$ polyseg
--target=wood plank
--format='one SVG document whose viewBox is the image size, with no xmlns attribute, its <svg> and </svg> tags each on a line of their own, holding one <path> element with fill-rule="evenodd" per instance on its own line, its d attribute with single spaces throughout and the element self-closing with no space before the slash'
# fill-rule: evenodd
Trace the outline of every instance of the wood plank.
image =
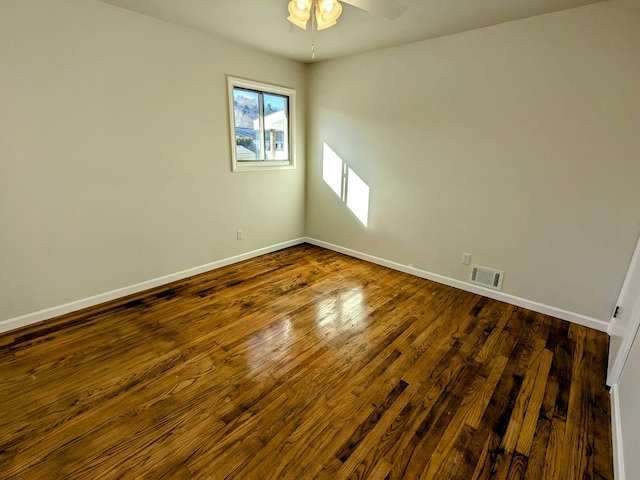
<svg viewBox="0 0 640 480">
<path fill-rule="evenodd" d="M 585 391 L 586 369 L 585 352 L 586 348 L 587 328 L 571 324 L 568 335 L 575 340 L 575 348 L 573 358 L 572 379 L 567 414 L 565 443 L 571 447 L 564 449 L 563 463 L 564 477 L 569 480 L 576 480 L 588 477 L 589 457 L 588 452 L 589 434 L 588 427 L 590 412 L 587 408 Z"/>
<path fill-rule="evenodd" d="M 613 478 L 609 398 L 605 385 L 608 339 L 606 334 L 309 245 L 299 245 L 0 335 L 0 475 L 4 478 L 114 478 L 404 479 L 408 478 L 527 479 Z"/>
</svg>

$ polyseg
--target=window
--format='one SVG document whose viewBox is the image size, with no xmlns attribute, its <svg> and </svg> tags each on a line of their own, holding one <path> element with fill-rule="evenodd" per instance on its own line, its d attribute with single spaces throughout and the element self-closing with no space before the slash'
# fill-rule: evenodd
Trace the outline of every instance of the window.
<svg viewBox="0 0 640 480">
<path fill-rule="evenodd" d="M 291 89 L 230 77 L 228 81 L 230 109 L 232 164 L 233 171 L 294 168 L 293 143 L 295 100 L 295 91 Z"/>
</svg>

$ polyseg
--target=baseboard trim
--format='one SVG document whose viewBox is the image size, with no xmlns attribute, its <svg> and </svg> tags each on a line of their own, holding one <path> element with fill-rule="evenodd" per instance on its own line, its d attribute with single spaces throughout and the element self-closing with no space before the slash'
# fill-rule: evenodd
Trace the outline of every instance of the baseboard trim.
<svg viewBox="0 0 640 480">
<path fill-rule="evenodd" d="M 613 445 L 613 455 L 614 477 L 617 480 L 625 480 L 624 455 L 622 432 L 622 423 L 620 413 L 619 395 L 618 384 L 616 383 L 610 388 L 611 408 L 612 440 Z"/>
<path fill-rule="evenodd" d="M 302 237 L 220 260 L 111 291 L 5 320 L 0 321 L 0 333 L 16 329 L 79 310 L 123 297 L 202 273 L 306 242 L 324 248 L 423 278 L 456 288 L 552 316 L 601 331 L 606 332 L 610 323 L 579 314 L 471 284 L 455 279 L 412 267 L 320 240 L 310 237 Z"/>
<path fill-rule="evenodd" d="M 344 247 L 310 237 L 306 237 L 306 242 L 324 248 L 390 268 L 466 291 L 477 294 L 558 318 L 606 333 L 610 323 L 580 314 L 501 292 L 478 286 L 462 281 L 405 265 Z"/>
<path fill-rule="evenodd" d="M 53 318 L 58 316 L 76 311 L 133 294 L 202 273 L 243 261 L 255 257 L 300 244 L 305 242 L 307 238 L 302 237 L 266 247 L 185 270 L 100 294 L 20 316 L 0 321 L 0 333 L 5 332 Z"/>
</svg>

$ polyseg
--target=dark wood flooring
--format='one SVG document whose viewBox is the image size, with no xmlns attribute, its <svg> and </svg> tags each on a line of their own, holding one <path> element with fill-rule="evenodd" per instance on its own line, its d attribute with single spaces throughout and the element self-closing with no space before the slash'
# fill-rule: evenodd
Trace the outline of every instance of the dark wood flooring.
<svg viewBox="0 0 640 480">
<path fill-rule="evenodd" d="M 0 477 L 30 479 L 193 478 L 284 479 L 613 479 L 609 397 L 605 385 L 608 340 L 606 334 L 307 245 L 302 245 L 213 271 L 140 294 L 0 335 Z"/>
</svg>

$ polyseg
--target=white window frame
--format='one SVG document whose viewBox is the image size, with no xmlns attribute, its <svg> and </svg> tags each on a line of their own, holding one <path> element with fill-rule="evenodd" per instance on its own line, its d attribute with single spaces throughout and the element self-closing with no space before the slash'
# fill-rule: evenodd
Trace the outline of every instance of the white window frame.
<svg viewBox="0 0 640 480">
<path fill-rule="evenodd" d="M 228 83 L 229 108 L 230 128 L 230 138 L 232 165 L 232 172 L 249 171 L 295 169 L 295 159 L 296 93 L 294 89 L 228 76 Z M 288 160 L 271 160 L 237 161 L 234 102 L 234 87 L 256 91 L 268 94 L 275 94 L 288 97 L 288 108 L 289 106 L 288 119 L 289 128 L 288 135 L 288 148 L 289 156 Z"/>
</svg>

